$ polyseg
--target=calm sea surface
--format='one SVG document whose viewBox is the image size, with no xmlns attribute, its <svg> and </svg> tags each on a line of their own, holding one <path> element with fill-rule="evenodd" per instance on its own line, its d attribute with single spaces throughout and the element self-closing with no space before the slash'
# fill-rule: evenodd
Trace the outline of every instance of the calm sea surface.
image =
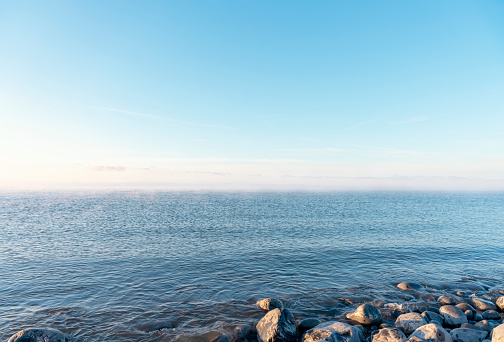
<svg viewBox="0 0 504 342">
<path fill-rule="evenodd" d="M 221 334 L 231 337 L 236 326 L 253 326 L 264 314 L 255 307 L 255 301 L 267 297 L 280 298 L 298 319 L 312 317 L 328 320 L 349 311 L 350 305 L 337 299 L 344 297 L 355 303 L 377 299 L 392 302 L 404 299 L 395 284 L 406 280 L 427 285 L 439 293 L 455 289 L 504 288 L 504 194 L 462 193 L 183 193 L 151 192 L 2 192 L 0 196 L 0 342 L 26 327 L 53 327 L 69 334 L 77 341 L 210 341 Z"/>
</svg>

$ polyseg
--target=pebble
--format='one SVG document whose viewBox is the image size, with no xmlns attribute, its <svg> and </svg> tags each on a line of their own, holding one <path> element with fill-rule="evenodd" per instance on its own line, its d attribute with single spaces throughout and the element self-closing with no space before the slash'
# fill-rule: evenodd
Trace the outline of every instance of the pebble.
<svg viewBox="0 0 504 342">
<path fill-rule="evenodd" d="M 497 311 L 493 310 L 489 310 L 482 313 L 482 317 L 485 319 L 496 320 L 501 319 L 501 317 L 499 313 Z"/>
<path fill-rule="evenodd" d="M 441 296 L 436 300 L 440 303 L 444 305 L 455 305 L 455 300 L 453 298 L 446 296 Z"/>
<path fill-rule="evenodd" d="M 475 307 L 482 311 L 490 310 L 494 310 L 496 309 L 496 305 L 490 301 L 481 298 L 473 297 L 472 300 Z"/>
<path fill-rule="evenodd" d="M 434 321 L 440 324 L 441 326 L 443 323 L 443 317 L 440 315 L 434 312 L 430 311 L 424 311 L 421 315 L 423 316 L 427 323 L 430 323 Z"/>
<path fill-rule="evenodd" d="M 304 342 L 326 341 L 345 342 L 362 342 L 363 338 L 363 334 L 362 330 L 354 326 L 345 323 L 334 321 L 330 321 L 317 326 L 307 331 L 303 336 L 301 341 Z"/>
<path fill-rule="evenodd" d="M 379 332 L 374 335 L 373 334 L 372 342 L 404 342 L 406 341 L 406 337 L 404 333 L 400 330 L 396 328 L 384 328 L 377 331 Z"/>
<path fill-rule="evenodd" d="M 468 310 L 473 311 L 477 311 L 472 306 L 466 303 L 460 303 L 455 306 L 459 307 L 463 312 L 464 310 L 464 312 Z"/>
<path fill-rule="evenodd" d="M 436 324 L 431 323 L 422 326 L 415 330 L 409 337 L 408 341 L 413 342 L 419 342 L 423 341 L 430 342 L 452 342 L 451 336 L 447 330 L 440 326 Z"/>
<path fill-rule="evenodd" d="M 453 329 L 450 333 L 453 342 L 475 342 L 473 341 L 481 342 L 485 339 L 488 334 L 486 331 L 480 330 L 471 329 L 463 328 L 456 328 L 458 329 Z"/>
<path fill-rule="evenodd" d="M 360 305 L 353 313 L 347 315 L 347 318 L 355 321 L 365 325 L 379 325 L 382 321 L 382 316 L 378 309 L 372 305 L 368 303 Z"/>
<path fill-rule="evenodd" d="M 467 317 L 461 309 L 455 306 L 449 305 L 445 305 L 440 308 L 440 314 L 443 316 L 444 322 L 448 327 L 459 327 L 461 324 L 468 323 Z"/>
<path fill-rule="evenodd" d="M 411 312 L 413 313 L 408 313 L 400 315 L 396 320 L 394 326 L 400 329 L 408 336 L 414 331 L 421 326 L 427 324 L 427 323 L 421 315 L 415 312 Z"/>
<path fill-rule="evenodd" d="M 281 309 L 285 308 L 284 307 L 283 303 L 279 300 L 278 299 L 266 298 L 262 300 L 261 300 L 256 303 L 258 307 L 264 310 L 268 311 L 272 310 L 276 308 Z"/>
</svg>

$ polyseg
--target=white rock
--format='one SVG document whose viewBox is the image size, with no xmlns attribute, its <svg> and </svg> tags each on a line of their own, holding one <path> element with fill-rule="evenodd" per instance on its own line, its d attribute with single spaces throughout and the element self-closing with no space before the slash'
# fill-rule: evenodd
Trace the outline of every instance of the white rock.
<svg viewBox="0 0 504 342">
<path fill-rule="evenodd" d="M 439 325 L 431 323 L 422 326 L 415 330 L 410 336 L 407 342 L 420 342 L 424 341 L 433 342 L 452 342 L 452 339 L 449 333 L 443 328 Z"/>
<path fill-rule="evenodd" d="M 358 328 L 345 323 L 335 321 L 331 321 L 319 325 L 314 328 L 309 330 L 303 335 L 302 342 L 314 342 L 318 341 L 337 342 L 362 342 L 363 338 L 363 332 Z"/>
<path fill-rule="evenodd" d="M 394 325 L 395 327 L 400 329 L 408 336 L 418 328 L 423 325 L 428 324 L 420 314 L 415 312 L 403 314 L 398 316 Z"/>
</svg>

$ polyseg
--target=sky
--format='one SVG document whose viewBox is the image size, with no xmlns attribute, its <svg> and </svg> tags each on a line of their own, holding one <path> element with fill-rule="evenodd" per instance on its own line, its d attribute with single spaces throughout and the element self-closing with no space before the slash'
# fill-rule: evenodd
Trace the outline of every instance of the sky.
<svg viewBox="0 0 504 342">
<path fill-rule="evenodd" d="M 0 188 L 142 188 L 171 190 L 447 190 L 504 191 L 504 2 L 500 1 L 190 1 L 45 1 L 0 1 Z"/>
</svg>

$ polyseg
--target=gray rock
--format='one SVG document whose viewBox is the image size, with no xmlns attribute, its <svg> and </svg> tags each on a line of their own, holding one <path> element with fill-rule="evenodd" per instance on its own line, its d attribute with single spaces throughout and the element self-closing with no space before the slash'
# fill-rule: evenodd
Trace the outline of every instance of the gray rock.
<svg viewBox="0 0 504 342">
<path fill-rule="evenodd" d="M 443 316 L 444 322 L 447 326 L 452 327 L 459 327 L 461 324 L 468 323 L 467 317 L 461 309 L 455 306 L 449 305 L 445 305 L 440 308 L 440 314 Z"/>
<path fill-rule="evenodd" d="M 475 297 L 473 298 L 472 299 L 473 303 L 476 308 L 482 311 L 490 310 L 494 310 L 496 309 L 496 305 L 493 303 L 491 301 L 480 298 Z"/>
<path fill-rule="evenodd" d="M 493 329 L 492 336 L 492 342 L 504 342 L 504 324 L 501 324 Z"/>
<path fill-rule="evenodd" d="M 31 329 L 25 329 L 20 331 L 9 338 L 8 342 L 68 342 L 68 337 L 59 330 L 47 328 L 43 329 L 29 328 Z"/>
<path fill-rule="evenodd" d="M 305 333 L 307 331 L 321 324 L 321 322 L 319 319 L 313 318 L 308 318 L 306 319 L 305 319 L 300 322 L 299 323 L 297 327 L 298 333 L 301 335 Z"/>
<path fill-rule="evenodd" d="M 466 316 L 468 320 L 473 320 L 475 312 L 474 314 L 474 312 L 470 310 L 466 310 L 464 313 Z"/>
<path fill-rule="evenodd" d="M 411 312 L 413 313 L 408 313 L 400 315 L 396 320 L 394 326 L 400 329 L 408 336 L 418 328 L 423 325 L 428 324 L 421 315 L 415 312 Z"/>
<path fill-rule="evenodd" d="M 438 308 L 434 307 L 429 307 L 428 306 L 427 311 L 431 311 L 436 313 L 439 314 L 440 314 L 440 312 Z"/>
<path fill-rule="evenodd" d="M 441 296 L 436 300 L 440 303 L 444 305 L 455 305 L 455 300 L 453 298 L 446 296 Z"/>
<path fill-rule="evenodd" d="M 257 324 L 257 336 L 259 341 L 266 342 L 291 342 L 296 340 L 297 334 L 294 316 L 286 309 L 275 308 L 275 309 L 269 311 Z"/>
<path fill-rule="evenodd" d="M 471 329 L 463 328 L 456 328 L 458 329 L 453 329 L 450 333 L 453 342 L 475 342 L 473 341 L 481 342 L 485 339 L 488 334 L 486 331 L 480 330 Z"/>
<path fill-rule="evenodd" d="M 489 310 L 482 313 L 482 317 L 485 319 L 496 320 L 501 319 L 501 317 L 499 313 L 497 311 L 493 310 Z"/>
<path fill-rule="evenodd" d="M 399 284 L 398 283 L 397 287 L 402 290 L 410 290 L 408 291 L 415 290 L 420 290 L 425 288 L 422 285 L 415 283 L 404 282 Z"/>
<path fill-rule="evenodd" d="M 430 311 L 425 311 L 420 315 L 422 315 L 427 323 L 434 323 L 434 321 L 440 324 L 441 326 L 443 323 L 443 317 L 440 315 L 434 312 Z"/>
<path fill-rule="evenodd" d="M 261 300 L 256 303 L 258 307 L 264 310 L 268 311 L 272 310 L 276 308 L 283 309 L 284 307 L 283 303 L 280 300 L 276 299 L 268 298 L 264 298 L 266 299 Z"/>
<path fill-rule="evenodd" d="M 449 333 L 441 326 L 436 324 L 431 323 L 422 326 L 415 330 L 409 337 L 408 342 L 452 342 L 452 339 Z"/>
<path fill-rule="evenodd" d="M 331 321 L 319 325 L 307 331 L 303 336 L 301 341 L 304 342 L 326 341 L 329 342 L 363 342 L 363 334 L 362 330 L 354 326 L 344 323 L 335 321 Z"/>
<path fill-rule="evenodd" d="M 353 313 L 347 315 L 347 318 L 358 322 L 365 325 L 377 325 L 381 324 L 382 320 L 382 316 L 378 309 L 372 305 L 368 303 L 360 305 Z"/>
<path fill-rule="evenodd" d="M 379 332 L 374 335 L 373 334 L 372 342 L 404 342 L 406 341 L 406 337 L 402 331 L 396 328 L 384 328 L 377 331 Z"/>
<path fill-rule="evenodd" d="M 460 328 L 473 329 L 478 330 L 482 330 L 481 327 L 468 323 L 463 323 L 465 324 L 462 324 Z"/>
<path fill-rule="evenodd" d="M 461 309 L 461 310 L 465 312 L 465 311 L 469 310 L 475 312 L 473 311 L 477 311 L 472 306 L 466 303 L 460 303 L 455 305 Z"/>
<path fill-rule="evenodd" d="M 480 328 L 485 331 L 489 333 L 491 332 L 493 327 L 485 320 L 483 320 L 481 321 L 476 323 L 475 326 Z"/>
<path fill-rule="evenodd" d="M 482 315 L 478 313 L 474 313 L 473 320 L 475 321 L 479 321 L 483 320 L 483 319 Z"/>
<path fill-rule="evenodd" d="M 499 297 L 496 301 L 496 305 L 500 311 L 504 311 L 504 296 Z"/>
</svg>

